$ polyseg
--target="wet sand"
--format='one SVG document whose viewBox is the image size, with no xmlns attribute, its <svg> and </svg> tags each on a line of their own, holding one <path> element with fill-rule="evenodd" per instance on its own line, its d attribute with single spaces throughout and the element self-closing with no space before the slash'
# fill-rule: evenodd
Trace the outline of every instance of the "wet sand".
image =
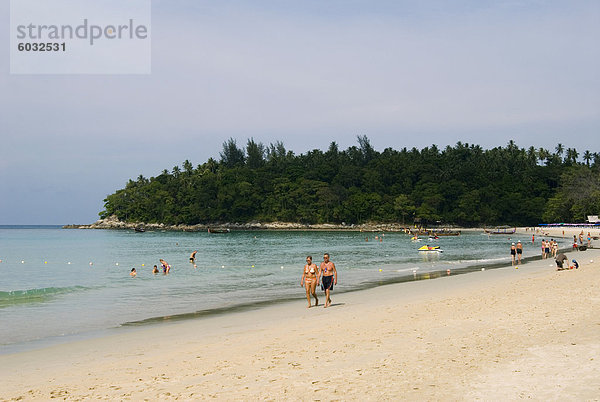
<svg viewBox="0 0 600 402">
<path fill-rule="evenodd" d="M 389 285 L 362 291 L 333 295 L 333 305 L 327 309 L 321 307 L 306 309 L 305 299 L 256 310 L 142 328 L 100 338 L 74 342 L 16 354 L 0 356 L 0 399 L 133 399 L 222 399 L 385 400 L 510 400 L 521 399 L 548 400 L 598 400 L 600 396 L 600 250 L 567 253 L 569 259 L 576 258 L 581 265 L 579 270 L 557 271 L 553 260 L 534 261 L 521 265 L 429 280 Z"/>
</svg>

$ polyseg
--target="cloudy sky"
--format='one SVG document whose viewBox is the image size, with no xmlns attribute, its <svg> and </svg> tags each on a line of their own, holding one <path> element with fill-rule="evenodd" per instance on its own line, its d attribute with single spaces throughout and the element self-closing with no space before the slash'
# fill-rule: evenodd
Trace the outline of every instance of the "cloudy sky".
<svg viewBox="0 0 600 402">
<path fill-rule="evenodd" d="M 317 0 L 251 1 L 153 0 L 152 5 L 152 73 L 148 75 L 10 75 L 9 61 L 9 0 L 0 0 L 0 77 L 0 224 L 58 224 L 94 222 L 105 197 L 139 174 L 151 177 L 188 159 L 195 165 L 218 157 L 223 142 L 232 136 L 241 146 L 251 137 L 264 143 L 280 141 L 298 154 L 315 148 L 326 149 L 330 141 L 337 141 L 343 149 L 356 143 L 356 135 L 367 135 L 376 149 L 454 145 L 458 141 L 479 144 L 487 148 L 504 145 L 513 138 L 519 146 L 554 148 L 558 142 L 582 151 L 600 152 L 600 1 L 443 1 Z"/>
</svg>

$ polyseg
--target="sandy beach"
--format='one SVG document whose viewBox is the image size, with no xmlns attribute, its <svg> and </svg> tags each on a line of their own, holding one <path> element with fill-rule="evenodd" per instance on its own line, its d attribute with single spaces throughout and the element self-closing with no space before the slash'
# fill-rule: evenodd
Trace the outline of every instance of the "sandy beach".
<svg viewBox="0 0 600 402">
<path fill-rule="evenodd" d="M 0 356 L 0 400 L 92 399 L 133 400 L 149 399 L 299 400 L 600 400 L 600 249 L 567 253 L 581 263 L 578 270 L 557 271 L 553 260 L 540 260 L 521 265 L 409 283 L 388 285 L 362 291 L 333 295 L 333 306 L 307 309 L 303 299 L 256 310 L 144 327 L 99 338 L 67 343 L 32 351 Z"/>
</svg>

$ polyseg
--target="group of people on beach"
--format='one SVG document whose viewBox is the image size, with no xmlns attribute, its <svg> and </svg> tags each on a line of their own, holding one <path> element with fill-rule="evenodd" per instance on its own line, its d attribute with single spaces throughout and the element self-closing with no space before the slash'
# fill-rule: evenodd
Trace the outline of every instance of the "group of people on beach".
<svg viewBox="0 0 600 402">
<path fill-rule="evenodd" d="M 516 244 L 513 242 L 510 249 L 512 261 L 512 265 L 515 265 L 515 263 L 521 264 L 521 260 L 523 252 L 523 246 L 522 244 L 519 240 Z"/>
<path fill-rule="evenodd" d="M 334 263 L 330 261 L 330 257 L 328 253 L 325 253 L 323 259 L 319 267 L 312 261 L 312 256 L 307 256 L 300 283 L 300 286 L 305 287 L 308 304 L 308 308 L 312 308 L 311 299 L 311 294 L 315 301 L 315 306 L 318 306 L 319 301 L 316 292 L 317 284 L 321 283 L 321 290 L 325 292 L 326 301 L 324 307 L 328 308 L 331 304 L 330 292 L 333 290 L 333 286 L 337 284 L 337 271 Z"/>
<path fill-rule="evenodd" d="M 579 234 L 579 236 L 573 235 L 573 249 L 579 249 L 579 247 L 584 246 L 584 231 L 582 230 Z M 591 241 L 592 239 L 591 232 L 587 232 L 587 247 L 590 248 L 591 246 Z M 578 240 L 579 238 L 579 242 L 578 244 Z"/>
<path fill-rule="evenodd" d="M 559 248 L 559 246 L 557 242 L 553 239 L 552 239 L 548 241 L 542 239 L 541 246 L 541 254 L 543 259 L 545 259 L 551 257 L 555 258 L 558 252 Z"/>
</svg>

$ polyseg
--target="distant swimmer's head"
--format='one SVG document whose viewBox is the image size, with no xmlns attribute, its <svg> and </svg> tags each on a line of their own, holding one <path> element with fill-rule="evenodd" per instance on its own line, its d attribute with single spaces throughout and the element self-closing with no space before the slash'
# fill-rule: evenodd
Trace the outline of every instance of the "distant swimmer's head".
<svg viewBox="0 0 600 402">
<path fill-rule="evenodd" d="M 137 273 L 135 268 L 132 268 L 130 274 L 132 276 L 136 276 Z"/>
</svg>

